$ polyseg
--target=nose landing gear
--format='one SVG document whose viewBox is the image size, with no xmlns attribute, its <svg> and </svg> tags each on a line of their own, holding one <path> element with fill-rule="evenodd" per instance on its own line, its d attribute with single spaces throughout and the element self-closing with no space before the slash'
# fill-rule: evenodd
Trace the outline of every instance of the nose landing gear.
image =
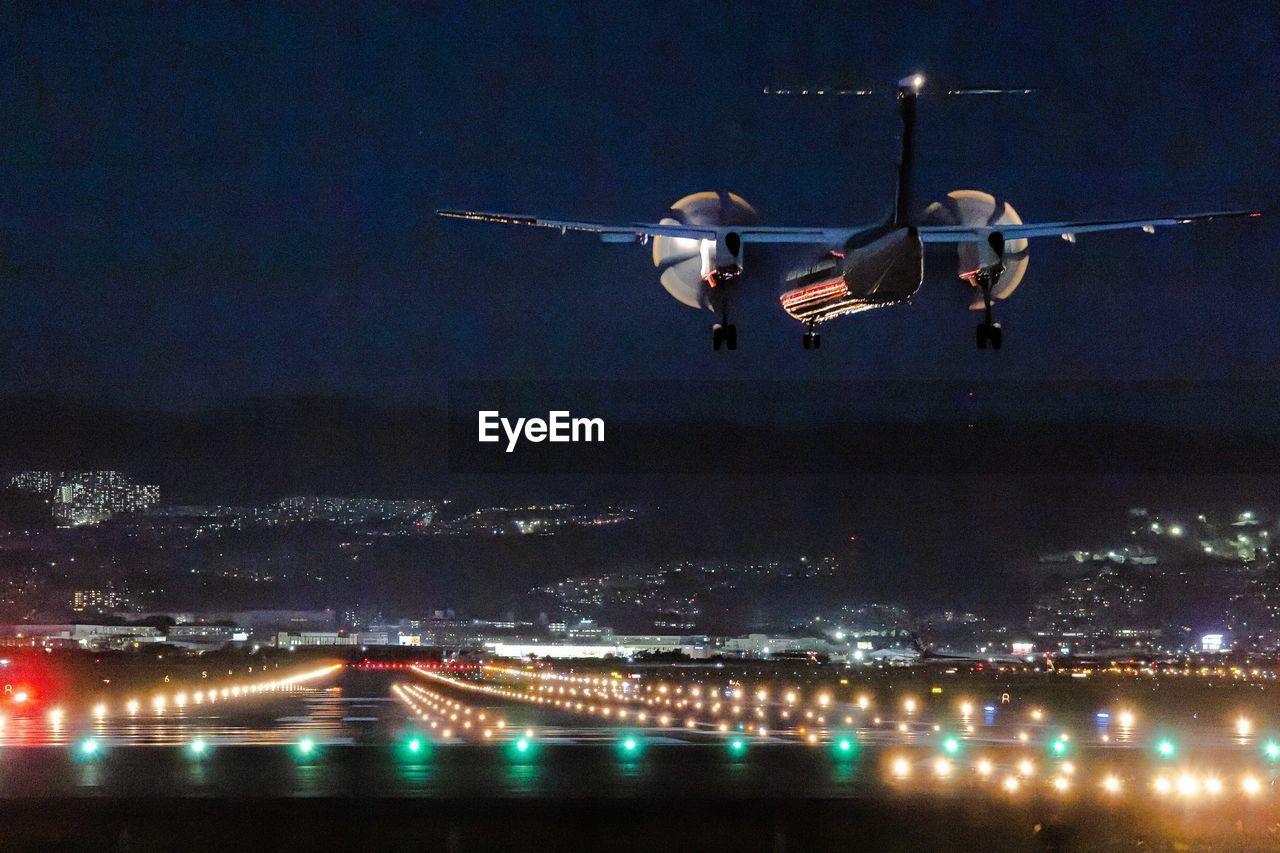
<svg viewBox="0 0 1280 853">
<path fill-rule="evenodd" d="M 807 350 L 821 348 L 821 334 L 816 331 L 816 323 L 810 320 L 807 324 L 807 329 L 802 338 L 803 348 Z"/>
</svg>

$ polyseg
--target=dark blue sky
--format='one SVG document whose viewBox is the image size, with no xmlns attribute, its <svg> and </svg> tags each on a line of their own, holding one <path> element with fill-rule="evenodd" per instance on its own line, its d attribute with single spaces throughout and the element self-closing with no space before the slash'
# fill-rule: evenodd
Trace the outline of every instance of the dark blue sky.
<svg viewBox="0 0 1280 853">
<path fill-rule="evenodd" d="M 888 203 L 897 124 L 891 102 L 865 98 L 823 102 L 763 98 L 762 85 L 783 80 L 887 85 L 918 69 L 939 83 L 1049 86 L 1033 99 L 927 99 L 921 106 L 920 194 L 925 201 L 954 188 L 985 188 L 1014 202 L 1026 220 L 1272 205 L 1277 195 L 1280 13 L 1267 4 L 1108 4 L 594 3 L 590 4 L 336 3 L 307 8 L 264 4 L 6 4 L 0 11 L 0 392 L 89 396 L 121 404 L 186 409 L 246 395 L 355 395 L 381 401 L 441 401 L 447 377 L 1096 380 L 1275 379 L 1280 361 L 1280 240 L 1271 219 L 1036 244 L 1026 280 L 1002 310 L 1006 350 L 978 353 L 953 258 L 938 252 L 917 303 L 833 322 L 819 354 L 801 350 L 798 327 L 776 308 L 774 283 L 760 280 L 738 315 L 740 351 L 712 353 L 704 315 L 675 303 L 659 286 L 646 249 L 434 219 L 437 206 L 470 206 L 627 221 L 654 217 L 686 192 L 724 188 L 745 195 L 772 224 L 854 223 L 877 217 Z"/>
</svg>

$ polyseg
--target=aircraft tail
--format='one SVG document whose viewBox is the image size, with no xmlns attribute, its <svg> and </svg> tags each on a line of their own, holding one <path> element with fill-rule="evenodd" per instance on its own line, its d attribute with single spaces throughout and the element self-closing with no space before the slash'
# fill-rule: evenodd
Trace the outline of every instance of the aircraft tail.
<svg viewBox="0 0 1280 853">
<path fill-rule="evenodd" d="M 912 224 L 913 214 L 913 187 L 915 148 L 916 107 L 920 90 L 924 83 L 924 75 L 916 74 L 899 81 L 897 98 L 902 127 L 901 132 L 901 146 L 891 224 L 899 227 Z"/>
</svg>

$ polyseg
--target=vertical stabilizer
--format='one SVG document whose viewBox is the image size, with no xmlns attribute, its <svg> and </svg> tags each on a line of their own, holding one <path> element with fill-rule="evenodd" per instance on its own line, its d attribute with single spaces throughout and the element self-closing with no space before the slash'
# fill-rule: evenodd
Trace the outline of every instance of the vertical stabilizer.
<svg viewBox="0 0 1280 853">
<path fill-rule="evenodd" d="M 902 126 L 901 147 L 898 169 L 892 224 L 896 226 L 912 225 L 913 186 L 915 147 L 916 108 L 919 93 L 925 81 L 922 74 L 914 74 L 899 81 L 897 98 Z"/>
</svg>

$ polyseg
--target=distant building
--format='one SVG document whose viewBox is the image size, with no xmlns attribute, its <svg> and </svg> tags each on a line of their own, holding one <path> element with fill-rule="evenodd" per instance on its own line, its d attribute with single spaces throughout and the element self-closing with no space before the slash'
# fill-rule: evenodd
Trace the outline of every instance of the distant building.
<svg viewBox="0 0 1280 853">
<path fill-rule="evenodd" d="M 38 494 L 50 499 L 54 518 L 60 523 L 67 526 L 95 525 L 118 514 L 141 513 L 159 502 L 160 490 L 158 485 L 135 483 L 122 472 L 108 470 L 79 472 L 35 471 L 24 472 L 10 478 L 9 487 Z"/>
<path fill-rule="evenodd" d="M 103 625 L 70 623 L 72 624 L 19 624 L 6 626 L 0 630 L 4 642 L 9 645 L 61 647 L 66 646 L 95 649 L 128 649 L 144 643 L 155 643 L 164 641 L 165 637 L 159 629 L 143 625 Z"/>
<path fill-rule="evenodd" d="M 83 612 L 87 610 L 107 611 L 106 610 L 126 609 L 130 604 L 128 596 L 117 590 L 110 588 L 106 589 L 91 589 L 74 591 L 71 600 L 71 609 L 76 612 Z"/>
<path fill-rule="evenodd" d="M 287 648 L 319 646 L 354 646 L 358 644 L 358 636 L 353 634 L 341 634 L 337 632 L 316 631 L 286 632 L 282 631 L 277 634 L 276 643 L 277 648 Z"/>
<path fill-rule="evenodd" d="M 239 627 L 224 625 L 198 624 L 182 624 L 169 627 L 167 634 L 167 638 L 170 643 L 192 643 L 208 645 L 223 645 L 233 642 L 242 642 L 247 640 L 249 635 L 247 631 Z"/>
</svg>

